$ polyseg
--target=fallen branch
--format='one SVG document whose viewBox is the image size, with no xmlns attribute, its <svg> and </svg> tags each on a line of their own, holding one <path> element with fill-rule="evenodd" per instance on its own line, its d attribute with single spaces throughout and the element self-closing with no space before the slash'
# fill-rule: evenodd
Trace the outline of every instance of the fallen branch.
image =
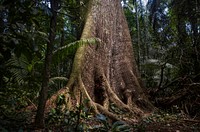
<svg viewBox="0 0 200 132">
<path fill-rule="evenodd" d="M 200 123 L 200 120 L 187 119 L 184 119 L 184 121 L 189 122 Z"/>
</svg>

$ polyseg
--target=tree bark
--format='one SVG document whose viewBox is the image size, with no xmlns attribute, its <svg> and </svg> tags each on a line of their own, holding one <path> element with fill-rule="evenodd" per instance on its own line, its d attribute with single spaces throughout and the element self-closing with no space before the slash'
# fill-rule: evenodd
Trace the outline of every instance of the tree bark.
<svg viewBox="0 0 200 132">
<path fill-rule="evenodd" d="M 88 106 L 92 106 L 95 113 L 102 113 L 115 120 L 127 120 L 131 114 L 132 121 L 136 121 L 146 114 L 146 112 L 153 111 L 154 108 L 145 95 L 142 85 L 140 76 L 138 72 L 135 60 L 133 53 L 132 45 L 128 27 L 125 17 L 122 10 L 120 0 L 90 0 L 88 6 L 88 12 L 86 16 L 84 28 L 82 34 L 81 39 L 94 38 L 100 39 L 99 43 L 95 45 L 84 45 L 78 48 L 75 57 L 74 61 L 73 68 L 67 87 L 66 97 L 68 101 L 68 105 L 72 106 L 80 102 L 80 97 L 82 93 L 83 97 L 89 99 Z M 119 109 L 126 112 L 119 117 L 116 113 L 110 110 L 110 105 L 113 104 Z M 68 93 L 74 93 L 75 97 L 72 96 Z"/>
<path fill-rule="evenodd" d="M 50 26 L 49 41 L 47 43 L 47 49 L 45 59 L 44 73 L 43 77 L 42 86 L 39 97 L 39 101 L 38 105 L 37 112 L 35 119 L 35 125 L 40 128 L 43 128 L 45 124 L 44 122 L 44 118 L 45 106 L 47 99 L 49 85 L 50 73 L 50 66 L 52 59 L 53 44 L 54 44 L 56 30 L 57 20 L 57 13 L 56 13 L 58 6 L 58 2 L 55 0 L 51 0 L 50 2 L 51 6 L 52 16 L 50 22 Z"/>
</svg>

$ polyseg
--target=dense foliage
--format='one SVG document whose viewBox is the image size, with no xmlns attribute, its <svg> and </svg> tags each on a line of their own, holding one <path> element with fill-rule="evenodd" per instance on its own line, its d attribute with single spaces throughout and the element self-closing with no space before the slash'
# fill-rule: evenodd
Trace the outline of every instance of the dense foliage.
<svg viewBox="0 0 200 132">
<path fill-rule="evenodd" d="M 149 0 L 146 6 L 141 0 L 123 0 L 122 4 L 127 18 L 131 35 L 133 39 L 134 52 L 142 78 L 154 104 L 161 108 L 172 112 L 183 113 L 194 118 L 200 116 L 199 110 L 200 94 L 200 27 L 200 1 L 196 0 Z M 48 44 L 50 40 L 50 30 L 52 30 L 50 23 L 52 15 L 50 0 L 18 0 L 11 2 L 8 0 L 1 0 L 0 3 L 0 92 L 0 119 L 11 119 L 20 120 L 23 116 L 19 116 L 16 113 L 20 112 L 29 105 L 37 106 L 39 94 L 42 84 L 44 70 L 45 56 Z M 85 42 L 79 41 L 84 23 L 82 10 L 88 2 L 85 0 L 58 0 L 56 32 L 53 43 L 52 62 L 50 65 L 50 78 L 48 82 L 50 89 L 48 89 L 48 97 L 66 85 L 71 69 L 74 52 L 79 44 Z M 59 109 L 54 109 L 50 114 L 47 122 L 51 122 L 57 121 L 60 116 L 75 116 L 77 120 L 69 124 L 72 126 L 77 123 L 78 118 L 75 112 L 66 110 L 66 113 L 58 115 Z M 105 125 L 95 128 L 109 130 L 114 129 L 125 124 L 118 122 L 120 124 L 108 124 L 107 129 Z M 105 116 L 101 115 L 97 118 L 102 122 L 108 122 Z M 81 116 L 81 120 L 87 119 L 89 115 Z M 80 105 L 77 110 L 84 108 Z M 62 123 L 66 123 L 64 119 Z M 89 41 L 96 41 L 94 40 L 86 40 Z M 0 127 L 2 123 L 0 120 Z M 129 128 L 125 125 L 128 130 Z"/>
<path fill-rule="evenodd" d="M 0 93 L 1 100 L 0 104 L 1 108 L 1 112 L 15 112 L 18 110 L 31 104 L 36 104 L 38 99 L 39 93 L 40 88 L 41 90 L 41 83 L 43 78 L 43 74 L 45 55 L 47 47 L 47 43 L 49 42 L 50 21 L 52 14 L 49 5 L 51 1 L 38 1 L 22 0 L 11 2 L 7 0 L 3 0 L 0 5 L 1 15 L 1 29 L 0 33 L 1 45 L 0 51 L 1 49 L 0 59 L 1 65 L 0 69 L 1 73 L 0 77 L 1 82 Z M 51 72 L 49 84 L 51 88 L 49 91 L 49 95 L 50 95 L 64 86 L 67 82 L 67 78 L 69 75 L 72 62 L 75 47 L 76 49 L 75 43 L 70 43 L 77 40 L 79 35 L 78 30 L 81 30 L 79 19 L 74 19 L 76 12 L 74 12 L 78 5 L 74 2 L 63 1 L 60 5 L 58 12 L 57 24 L 56 29 L 57 27 L 56 35 L 53 48 L 53 61 L 51 65 Z M 64 55 L 60 52 L 57 51 L 61 48 L 66 49 L 67 47 L 67 52 L 68 56 Z M 73 14 L 69 14 L 72 12 Z"/>
<path fill-rule="evenodd" d="M 199 90 L 200 86 L 199 82 L 200 74 L 199 70 L 200 66 L 199 54 L 200 46 L 200 36 L 199 38 L 200 30 L 200 21 L 199 17 L 200 5 L 199 1 L 191 0 L 175 1 L 155 0 L 148 1 L 146 7 L 143 5 L 141 0 L 128 2 L 124 5 L 125 11 L 129 25 L 133 40 L 133 44 L 135 48 L 135 53 L 141 75 L 144 80 L 145 84 L 149 91 L 149 93 L 157 106 L 166 109 L 174 109 L 171 107 L 178 107 L 180 111 L 184 112 L 193 117 L 199 116 L 198 112 L 200 99 L 199 96 L 200 92 Z"/>
</svg>

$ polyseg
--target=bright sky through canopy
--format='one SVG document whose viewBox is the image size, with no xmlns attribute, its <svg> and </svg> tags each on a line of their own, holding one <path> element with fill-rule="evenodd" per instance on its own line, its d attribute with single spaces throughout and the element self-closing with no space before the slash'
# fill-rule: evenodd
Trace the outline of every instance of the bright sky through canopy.
<svg viewBox="0 0 200 132">
<path fill-rule="evenodd" d="M 141 0 L 144 7 L 145 5 L 146 7 L 146 5 L 148 1 L 149 0 Z M 122 0 L 122 3 L 121 1 L 123 7 L 124 3 Z M 127 0 L 127 2 L 128 2 L 128 1 Z"/>
<path fill-rule="evenodd" d="M 148 0 L 142 0 L 143 5 L 146 6 L 146 3 L 147 5 Z"/>
</svg>

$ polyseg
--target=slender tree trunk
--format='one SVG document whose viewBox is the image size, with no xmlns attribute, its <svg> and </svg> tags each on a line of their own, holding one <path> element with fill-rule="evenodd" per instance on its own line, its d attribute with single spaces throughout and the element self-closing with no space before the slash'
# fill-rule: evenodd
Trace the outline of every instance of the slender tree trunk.
<svg viewBox="0 0 200 132">
<path fill-rule="evenodd" d="M 139 71 L 141 71 L 140 67 L 140 63 L 141 51 L 141 44 L 140 29 L 139 15 L 138 6 L 138 1 L 136 0 L 135 3 L 136 16 L 136 20 L 137 34 L 137 46 L 138 48 L 137 61 Z"/>
<path fill-rule="evenodd" d="M 200 45 L 200 34 L 198 30 L 198 26 L 199 24 L 197 23 L 200 23 L 200 19 L 198 17 L 198 10 L 200 10 L 200 5 L 197 3 L 200 3 L 200 2 L 197 2 L 197 0 L 195 0 L 195 8 L 194 13 L 190 13 L 193 15 L 191 19 L 192 19 L 191 22 L 191 26 L 193 33 L 192 39 L 193 43 L 194 51 L 195 54 L 194 57 L 195 55 L 194 60 L 194 71 L 196 75 L 199 73 L 200 69 L 200 54 L 199 52 L 200 48 L 199 43 Z M 191 10 L 192 12 L 192 9 Z"/>
<path fill-rule="evenodd" d="M 56 30 L 57 16 L 56 9 L 57 11 L 58 5 L 58 4 L 56 0 L 51 0 L 50 2 L 51 6 L 52 16 L 50 22 L 50 26 L 49 41 L 47 43 L 47 49 L 45 59 L 44 74 L 42 83 L 42 87 L 40 92 L 38 108 L 37 107 L 37 112 L 35 120 L 35 124 L 38 128 L 39 127 L 43 128 L 45 124 L 44 123 L 44 114 L 45 106 L 47 99 L 49 85 L 50 73 L 50 66 L 52 59 L 53 44 L 54 44 Z"/>
<path fill-rule="evenodd" d="M 83 32 L 82 33 L 81 39 L 94 38 L 100 39 L 100 42 L 96 42 L 99 44 L 93 45 L 84 45 L 79 48 L 76 53 L 74 61 L 73 68 L 67 87 L 66 94 L 66 98 L 69 102 L 67 103 L 72 106 L 80 102 L 80 96 L 83 95 L 83 97 L 89 99 L 88 106 L 91 106 L 96 113 L 102 113 L 115 120 L 125 120 L 129 117 L 129 120 L 138 120 L 144 115 L 146 111 L 152 111 L 154 108 L 148 100 L 145 95 L 137 68 L 135 60 L 133 53 L 132 45 L 128 27 L 125 17 L 122 10 L 120 0 L 90 0 L 88 6 L 88 13 L 85 20 L 86 20 Z M 121 116 L 121 118 L 114 112 L 110 108 L 111 104 L 115 104 L 118 109 L 125 111 Z M 68 93 L 74 92 L 75 98 Z"/>
</svg>

